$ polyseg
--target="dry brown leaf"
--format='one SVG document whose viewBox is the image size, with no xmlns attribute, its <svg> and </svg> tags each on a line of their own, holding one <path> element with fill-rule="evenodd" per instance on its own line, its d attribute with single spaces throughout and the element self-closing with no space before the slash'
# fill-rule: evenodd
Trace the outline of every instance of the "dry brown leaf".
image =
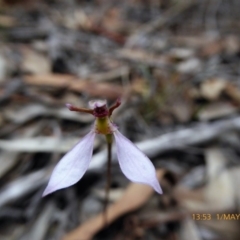
<svg viewBox="0 0 240 240">
<path fill-rule="evenodd" d="M 0 15 L 0 26 L 3 27 L 11 27 L 15 26 L 17 22 L 16 19 L 11 16 L 4 15 Z"/>
<path fill-rule="evenodd" d="M 240 221 L 222 220 L 213 219 L 210 221 L 201 221 L 197 222 L 203 226 L 204 226 L 218 234 L 219 236 L 220 237 L 216 239 L 236 240 L 239 240 L 240 233 L 239 222 Z M 225 211 L 224 213 L 226 213 Z"/>
<path fill-rule="evenodd" d="M 202 68 L 202 64 L 200 60 L 197 58 L 193 57 L 191 58 L 184 60 L 186 61 L 180 62 L 177 66 L 177 71 L 184 74 L 189 74 L 199 72 Z"/>
<path fill-rule="evenodd" d="M 224 41 L 224 48 L 227 54 L 232 55 L 236 54 L 239 50 L 240 49 L 239 38 L 237 36 L 231 35 L 229 37 L 228 35 Z"/>
<path fill-rule="evenodd" d="M 203 188 L 200 188 L 196 190 L 191 190 L 185 186 L 179 185 L 177 185 L 174 190 L 174 197 L 178 200 L 181 205 L 181 202 L 183 206 L 187 205 L 188 208 L 188 201 L 194 202 L 195 203 L 196 201 L 196 205 L 199 201 L 200 202 L 202 203 L 204 199 L 203 194 Z M 194 206 L 193 208 L 195 209 Z"/>
<path fill-rule="evenodd" d="M 237 112 L 238 110 L 239 109 L 228 102 L 215 102 L 208 105 L 199 111 L 197 115 L 199 120 L 204 121 L 206 121 L 215 119 L 230 115 Z"/>
<path fill-rule="evenodd" d="M 231 220 L 233 221 L 219 220 L 216 218 L 217 214 L 221 214 L 236 213 L 236 204 L 239 206 L 239 168 L 235 168 L 231 170 L 226 169 L 227 160 L 219 148 L 209 148 L 206 152 L 207 170 L 207 174 L 208 182 L 206 186 L 201 189 L 197 190 L 188 190 L 184 195 L 182 189 L 177 192 L 175 192 L 176 196 L 182 205 L 186 207 L 190 214 L 206 213 L 211 215 L 211 221 L 197 221 L 198 225 L 203 226 L 212 231 L 219 233 L 220 239 L 230 239 L 235 240 L 239 239 L 239 234 L 240 234 L 238 221 Z M 183 239 L 187 239 L 185 236 Z M 189 239 L 195 239 L 194 237 Z M 197 198 L 197 193 L 199 193 Z"/>
<path fill-rule="evenodd" d="M 237 103 L 239 104 L 240 102 L 240 90 L 236 85 L 229 83 L 228 83 L 225 89 L 226 94 L 231 98 Z"/>
<path fill-rule="evenodd" d="M 51 87 L 60 88 L 64 88 L 69 87 L 69 86 L 74 79 L 77 79 L 73 76 L 68 74 L 49 74 L 45 75 L 40 74 L 42 75 L 28 75 L 24 77 L 24 82 L 27 84 L 35 86 Z"/>
<path fill-rule="evenodd" d="M 205 198 L 208 204 L 212 205 L 212 209 L 215 209 L 220 211 L 226 209 L 234 209 L 235 203 L 235 190 L 234 190 L 229 171 L 230 170 L 226 169 L 227 160 L 221 150 L 217 148 L 209 148 L 206 152 L 207 169 L 207 173 L 209 182 L 206 187 L 205 194 Z"/>
<path fill-rule="evenodd" d="M 210 57 L 214 55 L 219 54 L 221 52 L 222 52 L 224 45 L 223 47 L 223 42 L 217 39 L 210 42 L 203 47 L 200 51 L 202 56 L 205 57 Z"/>
<path fill-rule="evenodd" d="M 227 160 L 221 151 L 217 148 L 210 148 L 206 150 L 207 172 L 207 177 L 208 183 L 203 188 L 196 190 L 187 190 L 183 191 L 184 187 L 177 189 L 176 190 L 175 194 L 184 207 L 186 207 L 189 211 L 194 213 L 205 212 L 216 212 L 225 211 L 225 212 L 234 210 L 235 206 L 236 192 L 237 192 L 234 188 L 233 181 L 231 177 L 230 172 L 226 167 Z"/>
<path fill-rule="evenodd" d="M 98 83 L 87 80 L 80 79 L 74 76 L 65 74 L 50 74 L 46 75 L 39 75 L 25 76 L 24 81 L 26 84 L 38 86 L 45 86 L 61 88 L 69 88 L 70 90 L 88 94 L 93 97 L 101 97 L 111 99 L 115 99 L 123 95 L 123 88 L 120 86 L 115 85 L 117 84 L 103 83 Z"/>
<path fill-rule="evenodd" d="M 131 183 L 126 190 L 122 197 L 115 203 L 111 205 L 107 208 L 107 218 L 109 224 L 119 217 L 128 212 L 133 211 L 139 208 L 145 204 L 152 195 L 154 191 L 151 187 L 146 185 L 135 183 Z M 89 240 L 99 231 L 104 227 L 104 217 L 102 212 L 93 218 L 87 221 L 81 225 L 76 229 L 65 236 L 62 240 Z M 157 176 L 159 180 L 162 179 L 165 173 L 165 170 L 159 169 L 157 172 Z"/>
<path fill-rule="evenodd" d="M 116 32 L 121 31 L 124 27 L 122 19 L 121 12 L 120 13 L 119 8 L 112 8 L 108 10 L 104 16 L 102 22 L 103 27 L 110 31 Z"/>
<path fill-rule="evenodd" d="M 189 48 L 174 48 L 170 50 L 170 54 L 169 54 L 172 60 L 184 60 L 194 56 L 195 53 L 193 49 Z"/>
<path fill-rule="evenodd" d="M 211 100 L 216 100 L 220 95 L 225 88 L 226 86 L 226 81 L 225 81 L 222 79 L 214 78 L 216 79 L 211 79 L 207 80 L 202 83 L 200 88 L 201 94 L 204 98 Z"/>
<path fill-rule="evenodd" d="M 180 122 L 185 123 L 189 121 L 192 115 L 193 109 L 191 102 L 192 101 L 187 101 L 183 99 L 180 98 L 175 100 L 177 101 L 172 105 L 171 110 L 173 111 L 171 111 L 175 118 Z"/>
<path fill-rule="evenodd" d="M 22 66 L 21 66 L 23 71 L 30 73 L 37 74 L 46 74 L 50 73 L 51 69 L 51 63 L 49 58 L 45 55 L 32 49 L 25 47 L 27 48 L 23 47 L 25 48 L 21 48 L 22 53 L 23 57 Z"/>
</svg>

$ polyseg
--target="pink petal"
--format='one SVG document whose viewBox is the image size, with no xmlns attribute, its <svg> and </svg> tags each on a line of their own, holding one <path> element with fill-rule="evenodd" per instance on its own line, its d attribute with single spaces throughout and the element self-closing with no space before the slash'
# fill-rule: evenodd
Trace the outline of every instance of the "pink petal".
<svg viewBox="0 0 240 240">
<path fill-rule="evenodd" d="M 152 163 L 131 141 L 125 137 L 117 130 L 112 134 L 114 134 L 116 143 L 118 162 L 119 160 L 120 167 L 122 171 L 128 179 L 134 182 L 136 182 L 146 184 L 152 186 L 155 190 L 157 192 L 160 194 L 162 193 L 162 189 L 161 188 L 158 180 L 156 176 L 156 172 L 154 167 Z"/>
<path fill-rule="evenodd" d="M 54 169 L 49 182 L 43 194 L 45 196 L 57 190 L 68 187 L 74 184 L 80 180 L 88 168 L 92 157 L 94 141 L 95 135 L 96 135 L 94 131 L 91 131 L 77 144 L 63 157 Z"/>
</svg>

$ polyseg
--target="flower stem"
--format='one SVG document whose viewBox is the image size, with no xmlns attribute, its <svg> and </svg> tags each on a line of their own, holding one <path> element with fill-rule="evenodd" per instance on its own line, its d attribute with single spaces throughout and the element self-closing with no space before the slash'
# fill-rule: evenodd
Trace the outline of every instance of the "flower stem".
<svg viewBox="0 0 240 240">
<path fill-rule="evenodd" d="M 107 207 L 109 200 L 109 192 L 111 184 L 111 168 L 112 150 L 112 134 L 107 134 L 106 136 L 108 152 L 107 169 L 106 176 L 107 178 L 105 190 L 105 199 L 103 207 L 103 211 L 104 223 L 105 227 L 106 227 L 108 223 L 107 218 Z"/>
</svg>

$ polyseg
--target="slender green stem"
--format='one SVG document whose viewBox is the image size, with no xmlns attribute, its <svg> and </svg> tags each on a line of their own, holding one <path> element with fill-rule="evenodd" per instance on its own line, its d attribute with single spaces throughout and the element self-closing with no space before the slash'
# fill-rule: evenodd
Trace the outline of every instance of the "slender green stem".
<svg viewBox="0 0 240 240">
<path fill-rule="evenodd" d="M 105 190 L 105 199 L 103 209 L 104 224 L 106 228 L 107 224 L 108 226 L 107 211 L 107 207 L 109 200 L 109 194 L 111 183 L 111 169 L 112 151 L 112 134 L 107 134 L 109 135 L 106 135 L 107 144 L 108 148 L 107 166 L 106 178 L 107 177 L 106 185 Z"/>
</svg>

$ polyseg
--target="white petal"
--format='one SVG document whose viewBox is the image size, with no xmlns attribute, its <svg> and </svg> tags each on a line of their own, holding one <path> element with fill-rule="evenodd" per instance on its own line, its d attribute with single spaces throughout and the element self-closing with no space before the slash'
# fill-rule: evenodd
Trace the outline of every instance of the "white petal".
<svg viewBox="0 0 240 240">
<path fill-rule="evenodd" d="M 106 105 L 107 103 L 107 101 L 105 100 L 92 100 L 90 101 L 89 102 L 89 107 L 92 109 L 94 109 L 98 107 L 102 107 Z"/>
<path fill-rule="evenodd" d="M 156 191 L 161 194 L 162 192 L 159 182 L 156 176 L 156 172 L 154 167 L 151 161 L 128 139 L 122 135 L 119 131 L 115 131 L 114 134 L 116 143 L 117 153 L 118 160 L 122 171 L 128 179 L 134 182 L 143 183 L 152 186 L 155 190 Z"/>
<path fill-rule="evenodd" d="M 74 184 L 80 180 L 88 168 L 90 161 L 92 157 L 94 141 L 95 135 L 96 135 L 94 131 L 91 131 L 77 144 L 63 157 L 54 169 L 49 182 L 43 194 L 45 196 L 57 190 L 68 187 Z"/>
</svg>

